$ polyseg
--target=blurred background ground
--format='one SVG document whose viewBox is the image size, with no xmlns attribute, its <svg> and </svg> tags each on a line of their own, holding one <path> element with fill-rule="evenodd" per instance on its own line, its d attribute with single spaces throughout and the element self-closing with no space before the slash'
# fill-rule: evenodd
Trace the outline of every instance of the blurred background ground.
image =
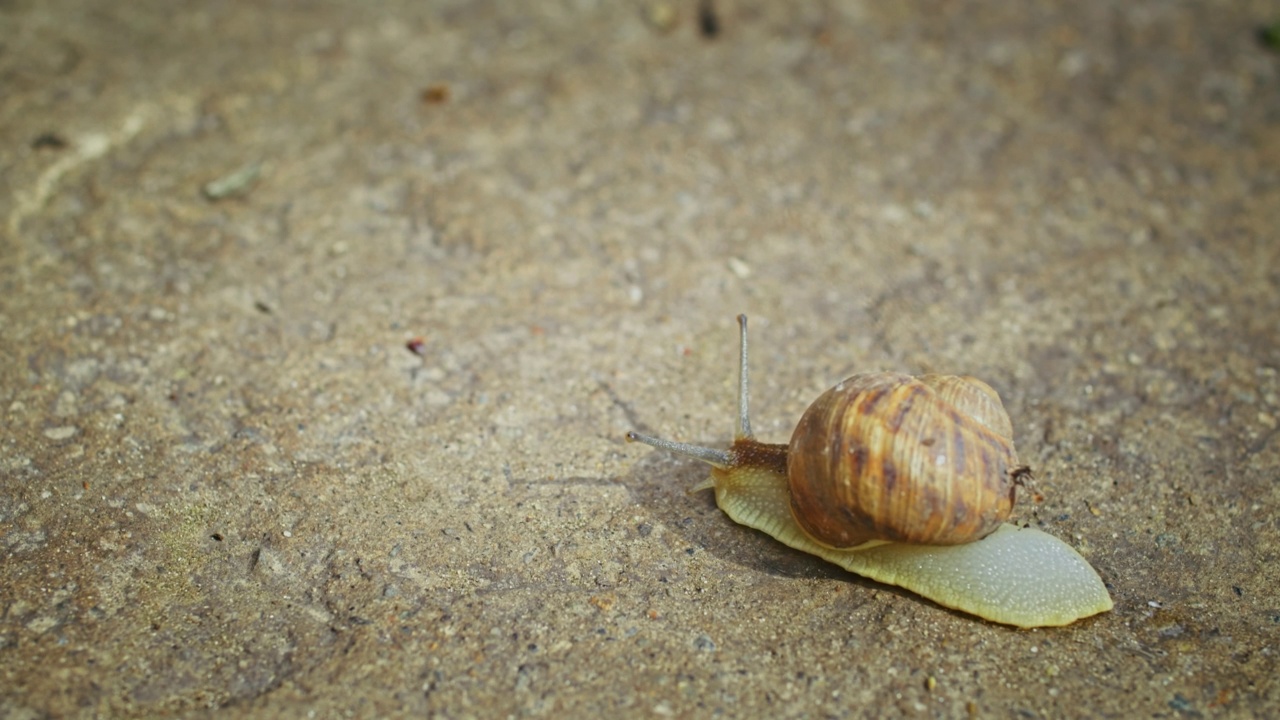
<svg viewBox="0 0 1280 720">
<path fill-rule="evenodd" d="M 771 716 L 1198 717 L 1278 714 L 1280 319 L 1280 57 L 1257 34 L 1277 17 L 1273 2 L 718 2 L 701 16 L 694 2 L 95 2 L 0 1 L 0 704 L 3 717 L 266 716 Z M 736 312 L 753 316 L 757 433 L 781 441 L 810 399 L 851 372 L 876 369 L 971 372 L 1001 391 L 1044 501 L 1020 503 L 1016 516 L 1076 545 L 1113 589 L 1115 611 L 1065 628 L 1024 632 L 985 623 L 842 572 L 727 521 L 706 494 L 685 495 L 705 469 L 622 441 L 628 428 L 707 443 L 730 437 Z"/>
</svg>

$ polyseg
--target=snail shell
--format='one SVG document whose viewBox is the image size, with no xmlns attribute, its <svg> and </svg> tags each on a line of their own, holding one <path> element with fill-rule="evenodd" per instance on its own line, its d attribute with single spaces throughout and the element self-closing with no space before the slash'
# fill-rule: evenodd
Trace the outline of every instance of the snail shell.
<svg viewBox="0 0 1280 720">
<path fill-rule="evenodd" d="M 1022 627 L 1059 626 L 1112 609 L 1112 600 L 1096 571 L 1072 548 L 1048 533 L 1003 523 L 1013 509 L 1015 480 L 1028 469 L 1017 464 L 1010 421 L 994 389 L 970 377 L 927 375 L 915 378 L 895 373 L 856 375 L 826 392 L 805 412 L 788 445 L 762 443 L 753 437 L 749 420 L 746 316 L 739 316 L 741 331 L 738 422 L 733 445 L 727 450 L 678 443 L 630 432 L 626 438 L 709 462 L 712 476 L 694 490 L 714 489 L 718 506 L 736 522 L 764 532 L 787 545 L 822 558 L 868 578 L 905 588 L 943 605 L 996 622 Z"/>
<path fill-rule="evenodd" d="M 1015 498 L 1014 472 L 1018 468 L 1010 421 L 994 389 L 975 378 L 940 375 L 911 376 L 895 373 L 878 373 L 853 376 L 822 394 L 803 414 L 789 443 L 787 468 L 792 511 L 798 523 L 816 542 L 836 548 L 854 547 L 872 539 L 932 545 L 963 544 L 991 534 L 1011 513 Z"/>
</svg>

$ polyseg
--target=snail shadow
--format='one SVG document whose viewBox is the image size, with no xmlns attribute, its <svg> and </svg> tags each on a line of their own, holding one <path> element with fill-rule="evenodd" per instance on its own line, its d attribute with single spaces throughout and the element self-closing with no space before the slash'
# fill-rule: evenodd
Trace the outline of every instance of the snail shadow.
<svg viewBox="0 0 1280 720">
<path fill-rule="evenodd" d="M 707 478 L 707 465 L 697 461 L 671 457 L 659 451 L 650 453 L 633 464 L 629 472 L 619 477 L 618 482 L 628 490 L 637 503 L 645 508 L 652 523 L 660 524 L 683 540 L 688 552 L 706 551 L 715 557 L 754 571 L 778 577 L 844 580 L 877 588 L 888 587 L 848 572 L 821 559 L 783 545 L 764 533 L 736 524 L 716 506 L 714 492 L 710 490 L 695 492 L 689 491 Z"/>
</svg>

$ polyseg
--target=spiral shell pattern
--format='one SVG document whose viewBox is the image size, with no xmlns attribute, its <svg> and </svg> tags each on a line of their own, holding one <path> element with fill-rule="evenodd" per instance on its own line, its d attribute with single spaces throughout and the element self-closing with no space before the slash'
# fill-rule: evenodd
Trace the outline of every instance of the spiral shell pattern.
<svg viewBox="0 0 1280 720">
<path fill-rule="evenodd" d="M 1011 423 L 995 390 L 975 378 L 940 375 L 911 376 L 897 373 L 856 374 L 822 394 L 803 415 L 792 436 L 786 458 L 792 513 L 807 534 L 827 547 L 848 548 L 877 540 L 914 544 L 945 545 L 967 543 L 990 534 L 1010 515 L 1016 495 L 1012 471 L 1019 465 L 1012 439 Z"/>
</svg>

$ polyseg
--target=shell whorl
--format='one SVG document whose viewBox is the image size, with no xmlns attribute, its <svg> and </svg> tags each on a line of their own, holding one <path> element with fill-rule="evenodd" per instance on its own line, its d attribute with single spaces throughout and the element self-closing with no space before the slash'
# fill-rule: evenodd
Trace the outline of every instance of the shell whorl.
<svg viewBox="0 0 1280 720">
<path fill-rule="evenodd" d="M 825 392 L 807 410 L 794 431 L 787 454 L 792 513 L 799 524 L 815 541 L 834 548 L 846 548 L 877 540 L 918 544 L 946 545 L 970 542 L 993 532 L 1011 513 L 1015 490 L 1011 470 L 1018 466 L 1010 422 L 995 391 L 980 381 L 965 377 L 932 375 L 914 377 L 894 372 L 855 375 Z"/>
</svg>

